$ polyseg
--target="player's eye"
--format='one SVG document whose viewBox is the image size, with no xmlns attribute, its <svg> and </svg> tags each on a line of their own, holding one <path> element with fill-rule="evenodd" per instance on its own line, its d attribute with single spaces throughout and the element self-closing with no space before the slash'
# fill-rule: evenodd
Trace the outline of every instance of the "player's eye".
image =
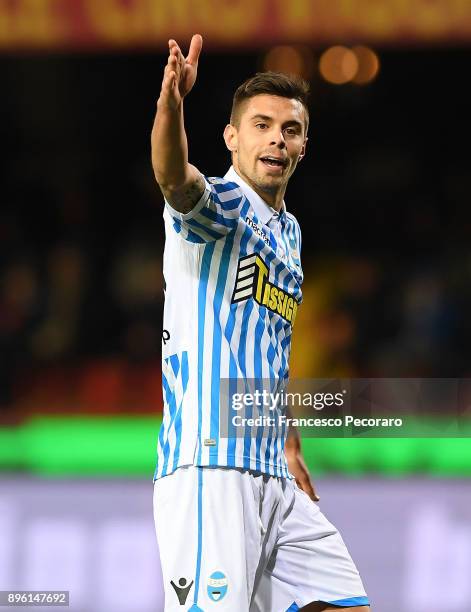
<svg viewBox="0 0 471 612">
<path fill-rule="evenodd" d="M 257 123 L 256 126 L 257 129 L 263 130 L 269 126 L 265 123 Z"/>
<path fill-rule="evenodd" d="M 286 133 L 291 136 L 292 135 L 296 135 L 297 133 L 297 129 L 293 127 L 289 127 L 285 129 L 285 133 Z"/>
</svg>

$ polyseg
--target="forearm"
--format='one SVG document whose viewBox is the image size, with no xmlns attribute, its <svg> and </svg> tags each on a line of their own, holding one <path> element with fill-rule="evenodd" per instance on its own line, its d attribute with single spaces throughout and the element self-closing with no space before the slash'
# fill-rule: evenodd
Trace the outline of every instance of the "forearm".
<svg viewBox="0 0 471 612">
<path fill-rule="evenodd" d="M 294 426 L 290 426 L 285 443 L 285 452 L 288 463 L 288 467 L 291 474 L 293 474 L 299 487 L 304 491 L 315 501 L 320 501 L 310 478 L 309 471 L 302 454 L 301 447 L 301 439 L 298 429 Z M 289 407 L 286 414 L 291 417 Z"/>
<path fill-rule="evenodd" d="M 290 425 L 288 431 L 285 446 L 287 452 L 301 452 L 301 440 L 300 435 L 298 429 L 294 425 Z M 292 418 L 292 414 L 289 408 L 287 408 L 287 417 L 291 419 Z"/>
<path fill-rule="evenodd" d="M 196 78 L 198 59 L 202 44 L 201 36 L 193 35 L 188 56 L 184 58 L 177 43 L 172 38 L 169 42 L 169 56 L 164 75 L 151 137 L 152 163 L 156 179 L 166 199 L 178 212 L 185 213 L 191 211 L 204 192 L 204 179 L 197 169 L 188 163 L 188 145 L 184 124 L 183 101 L 193 86 Z"/>
<path fill-rule="evenodd" d="M 175 109 L 169 106 L 161 96 L 157 104 L 157 110 L 151 137 L 152 155 L 152 164 L 156 180 L 163 190 L 173 190 L 181 187 L 189 180 L 188 147 L 184 125 L 183 106 L 183 99 Z"/>
</svg>

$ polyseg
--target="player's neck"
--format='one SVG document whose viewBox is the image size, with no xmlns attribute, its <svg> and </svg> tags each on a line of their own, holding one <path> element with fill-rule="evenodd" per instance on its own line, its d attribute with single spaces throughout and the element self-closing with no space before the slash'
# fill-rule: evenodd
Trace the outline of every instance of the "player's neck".
<svg viewBox="0 0 471 612">
<path fill-rule="evenodd" d="M 263 199 L 265 203 L 279 213 L 283 207 L 283 203 L 285 191 L 285 187 L 281 190 L 277 190 L 276 193 L 261 190 L 255 186 L 251 186 L 257 194 Z"/>
<path fill-rule="evenodd" d="M 260 197 L 267 205 L 279 213 L 283 206 L 284 197 L 286 189 L 286 185 L 285 185 L 273 190 L 264 190 L 250 180 L 250 178 L 246 176 L 234 165 L 234 168 L 236 172 Z"/>
</svg>

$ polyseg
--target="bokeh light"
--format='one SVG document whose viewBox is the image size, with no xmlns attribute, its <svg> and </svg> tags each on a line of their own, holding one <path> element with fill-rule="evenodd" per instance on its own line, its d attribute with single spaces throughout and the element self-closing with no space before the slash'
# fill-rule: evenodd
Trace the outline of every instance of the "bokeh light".
<svg viewBox="0 0 471 612">
<path fill-rule="evenodd" d="M 338 85 L 347 83 L 353 80 L 358 71 L 359 63 L 356 54 L 351 50 L 342 46 L 335 46 L 326 50 L 321 57 L 319 67 L 321 74 L 326 81 Z"/>
<path fill-rule="evenodd" d="M 378 75 L 380 67 L 380 61 L 378 56 L 374 51 L 367 47 L 363 46 L 354 46 L 352 50 L 358 61 L 358 69 L 353 79 L 352 79 L 354 83 L 361 85 L 367 84 L 373 81 Z"/>
<path fill-rule="evenodd" d="M 281 72 L 287 74 L 294 74 L 302 77 L 307 80 L 311 79 L 314 68 L 314 62 L 312 52 L 309 47 L 301 45 L 294 46 L 286 45 L 280 45 L 272 48 L 266 53 L 263 59 L 263 70 L 270 71 Z"/>
</svg>

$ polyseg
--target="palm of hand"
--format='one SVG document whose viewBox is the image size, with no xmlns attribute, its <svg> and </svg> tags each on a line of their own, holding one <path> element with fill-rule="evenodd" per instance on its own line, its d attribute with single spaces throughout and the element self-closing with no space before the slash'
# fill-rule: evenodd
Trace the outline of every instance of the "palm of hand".
<svg viewBox="0 0 471 612">
<path fill-rule="evenodd" d="M 196 80 L 196 73 L 197 75 L 196 67 L 190 64 L 185 60 L 183 60 L 183 64 L 181 68 L 180 76 L 178 85 L 179 93 L 182 98 L 186 96 L 191 90 Z"/>
<path fill-rule="evenodd" d="M 196 80 L 199 55 L 200 55 L 202 44 L 202 39 L 200 35 L 194 35 L 191 41 L 188 56 L 184 57 L 177 43 L 173 39 L 169 41 L 170 51 L 176 76 L 176 80 L 179 94 L 181 99 L 187 95 L 191 90 Z"/>
</svg>

